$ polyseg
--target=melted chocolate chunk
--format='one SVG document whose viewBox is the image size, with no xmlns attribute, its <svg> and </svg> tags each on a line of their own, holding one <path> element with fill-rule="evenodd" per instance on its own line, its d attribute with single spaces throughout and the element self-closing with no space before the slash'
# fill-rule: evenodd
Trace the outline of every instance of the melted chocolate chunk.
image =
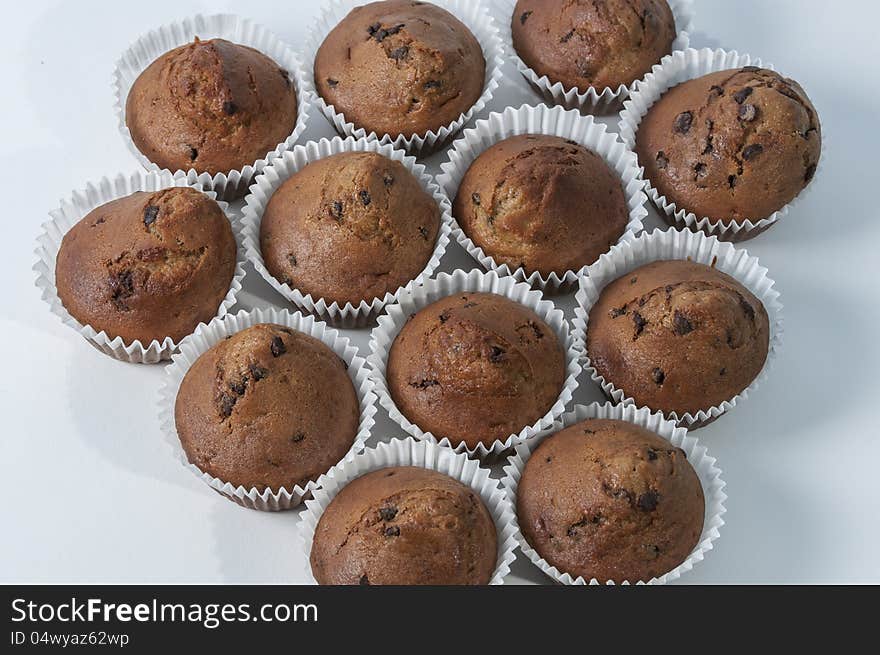
<svg viewBox="0 0 880 655">
<path fill-rule="evenodd" d="M 687 111 L 679 114 L 676 118 L 673 124 L 673 132 L 680 134 L 687 134 L 691 129 L 693 118 L 692 112 Z"/>
</svg>

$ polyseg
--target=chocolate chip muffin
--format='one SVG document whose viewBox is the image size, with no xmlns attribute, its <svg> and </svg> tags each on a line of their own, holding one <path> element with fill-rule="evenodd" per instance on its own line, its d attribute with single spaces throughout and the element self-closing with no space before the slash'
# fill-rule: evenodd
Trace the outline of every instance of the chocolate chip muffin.
<svg viewBox="0 0 880 655">
<path fill-rule="evenodd" d="M 482 94 L 486 65 L 480 44 L 466 26 L 444 9 L 429 3 L 406 0 L 386 0 L 355 8 L 331 31 L 318 50 L 315 61 L 315 85 L 320 96 L 357 127 L 394 138 L 433 131 L 456 120 L 473 106 Z"/>
<path fill-rule="evenodd" d="M 767 217 L 795 198 L 812 179 L 820 157 L 821 129 L 816 111 L 801 87 L 795 82 L 769 70 L 753 67 L 717 72 L 683 83 L 666 92 L 643 119 L 636 136 L 636 150 L 647 177 L 658 191 L 679 208 L 703 217 L 727 221 L 758 220 Z"/>
<path fill-rule="evenodd" d="M 647 581 L 670 571 L 683 562 L 699 541 L 704 521 L 705 503 L 700 480 L 681 449 L 648 430 L 624 421 L 590 419 L 567 428 L 543 440 L 526 463 L 517 491 L 517 511 L 519 524 L 526 541 L 545 560 L 562 572 L 601 582 Z"/>
<path fill-rule="evenodd" d="M 105 332 L 112 339 L 120 336 L 127 345 L 138 339 L 144 347 L 154 340 L 163 341 L 167 336 L 176 341 L 191 333 L 197 325 L 214 317 L 229 290 L 235 269 L 237 246 L 228 220 L 215 200 L 192 188 L 176 187 L 153 192 L 137 192 L 97 207 L 82 219 L 64 236 L 57 256 L 55 273 L 58 296 L 67 311 L 79 322 Z"/>
<path fill-rule="evenodd" d="M 439 440 L 448 437 L 453 446 L 463 443 L 472 448 L 481 443 L 489 446 L 496 440 L 504 440 L 536 422 L 550 410 L 563 389 L 566 363 L 563 348 L 553 330 L 532 310 L 502 296 L 484 293 L 464 293 L 442 299 L 420 310 L 401 330 L 391 347 L 386 373 L 390 393 L 400 412 L 425 432 L 430 432 Z"/>
<path fill-rule="evenodd" d="M 271 197 L 261 222 L 260 237 L 262 254 L 267 268 L 275 278 L 306 294 L 342 305 L 381 298 L 413 280 L 426 267 L 435 246 L 440 226 L 440 209 L 431 195 L 424 191 L 419 182 L 402 164 L 374 152 L 344 152 L 311 163 L 284 182 Z"/>
<path fill-rule="evenodd" d="M 628 219 L 628 210 L 621 180 L 598 155 L 577 143 L 546 135 L 518 135 L 501 141 L 482 153 L 472 164 L 464 176 L 454 203 L 453 211 L 463 231 L 499 265 L 506 264 L 512 269 L 523 267 L 528 274 L 537 271 L 544 277 L 554 272 L 560 275 L 593 263 L 623 235 Z"/>
<path fill-rule="evenodd" d="M 471 489 L 455 479 L 435 471 L 413 467 L 390 467 L 371 472 L 346 485 L 326 508 L 316 528 L 310 559 L 313 575 L 319 584 L 332 585 L 484 585 L 490 581 L 497 559 L 497 537 L 494 522 L 480 497 Z"/>
<path fill-rule="evenodd" d="M 125 119 L 135 145 L 153 163 L 173 171 L 193 169 L 213 175 L 243 168 L 266 156 L 293 132 L 297 118 L 297 97 L 288 72 L 257 50 L 221 39 L 202 41 L 197 38 L 193 43 L 176 48 L 158 58 L 135 80 L 126 101 Z"/>
<path fill-rule="evenodd" d="M 303 486 L 319 477 L 342 459 L 354 442 L 359 422 L 359 401 L 343 360 L 321 341 L 281 325 L 259 324 L 244 330 L 218 343 L 198 358 L 182 381 L 175 404 L 175 424 L 182 446 L 190 462 L 206 473 L 237 486 L 260 491 Z"/>
<path fill-rule="evenodd" d="M 666 0 L 573 0 L 563 3 L 556 0 L 518 0 L 511 20 L 513 44 L 520 59 L 540 76 L 546 75 L 552 83 L 560 82 L 565 87 L 586 91 L 588 87 L 618 89 L 621 85 L 628 86 L 645 75 L 664 56 L 670 53 L 676 34 L 675 20 Z"/>
<path fill-rule="evenodd" d="M 708 409 L 734 397 L 749 385 L 761 371 L 767 358 L 769 345 L 769 319 L 763 304 L 737 280 L 711 267 L 689 261 L 676 260 L 652 262 L 625 275 L 608 285 L 590 311 L 587 335 L 587 352 L 597 372 L 641 406 L 679 415 Z"/>
</svg>

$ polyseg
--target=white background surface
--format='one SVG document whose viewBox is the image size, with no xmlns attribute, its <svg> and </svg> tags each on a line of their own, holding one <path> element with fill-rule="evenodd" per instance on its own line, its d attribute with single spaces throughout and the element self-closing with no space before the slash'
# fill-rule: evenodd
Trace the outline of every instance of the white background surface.
<svg viewBox="0 0 880 655">
<path fill-rule="evenodd" d="M 294 541 L 297 513 L 267 514 L 244 510 L 216 494 L 179 465 L 160 435 L 155 406 L 163 368 L 123 364 L 102 356 L 48 311 L 33 283 L 33 251 L 40 224 L 59 199 L 89 181 L 139 167 L 117 132 L 110 81 L 116 58 L 143 31 L 196 12 L 236 11 L 261 22 L 298 50 L 320 4 L 314 1 L 200 2 L 153 0 L 149 3 L 95 2 L 11 2 L 4 5 L 4 34 L 0 46 L 2 120 L 0 124 L 0 168 L 4 182 L 3 268 L 6 296 L 0 310 L 0 407 L 3 419 L 0 441 L 0 582 L 216 582 L 295 583 L 303 580 L 305 557 Z M 878 279 L 880 224 L 874 200 L 879 94 L 876 76 L 880 3 L 792 0 L 698 0 L 692 45 L 731 48 L 758 56 L 800 81 L 818 108 L 825 137 L 822 171 L 808 200 L 771 231 L 744 245 L 766 265 L 782 294 L 786 321 L 783 349 L 767 383 L 742 406 L 697 434 L 723 468 L 728 494 L 726 523 L 714 551 L 680 582 L 880 582 L 880 485 L 877 478 L 880 450 L 876 397 L 880 387 Z M 538 100 L 509 64 L 506 83 L 485 112 Z M 240 307 L 284 302 L 250 267 Z M 520 554 L 508 582 L 542 581 L 542 575 Z M 443 260 L 443 270 L 476 265 L 454 244 Z M 304 140 L 333 134 L 315 109 Z M 402 434 L 381 411 L 375 436 Z M 577 401 L 601 399 L 592 383 L 583 383 Z M 364 353 L 369 331 L 350 332 Z M 571 296 L 556 299 L 571 317 Z M 431 157 L 432 171 L 446 157 Z M 653 212 L 648 225 L 661 225 Z"/>
</svg>

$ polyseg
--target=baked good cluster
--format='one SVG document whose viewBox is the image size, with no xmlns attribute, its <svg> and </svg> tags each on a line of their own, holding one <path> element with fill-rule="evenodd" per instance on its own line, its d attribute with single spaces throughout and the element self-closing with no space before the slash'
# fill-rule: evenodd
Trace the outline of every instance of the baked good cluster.
<svg viewBox="0 0 880 655">
<path fill-rule="evenodd" d="M 388 0 L 363 4 L 351 0 L 322 8 L 307 42 L 287 44 L 238 16 L 213 16 L 199 29 L 189 20 L 144 35 L 120 61 L 117 73 L 121 132 L 147 171 L 90 186 L 55 214 L 40 242 L 40 286 L 53 311 L 100 350 L 126 362 L 167 361 L 164 425 L 188 466 L 216 491 L 252 510 L 282 510 L 305 505 L 302 529 L 312 576 L 321 585 L 489 584 L 501 582 L 517 550 L 560 582 L 645 582 L 675 578 L 711 547 L 723 508 L 720 472 L 689 432 L 723 419 L 756 390 L 780 341 L 780 308 L 769 272 L 737 245 L 785 220 L 814 180 L 823 146 L 819 114 L 800 84 L 745 54 L 687 49 L 690 3 L 661 0 L 529 0 L 461 3 Z M 479 115 L 508 80 L 506 59 L 545 100 Z M 246 264 L 276 289 L 278 309 L 236 307 Z M 321 112 L 341 135 L 305 143 L 302 129 Z M 482 270 L 440 270 L 449 247 L 466 249 Z M 390 440 L 372 430 L 375 412 L 384 411 L 409 437 Z M 593 385 L 609 397 L 607 405 L 572 406 L 579 385 Z M 360 352 L 335 328 L 372 330 L 370 352 Z M 554 305 L 560 296 L 577 293 L 574 321 Z M 670 228 L 648 231 L 649 201 Z M 593 116 L 620 110 L 619 134 Z M 418 160 L 445 151 L 439 176 Z"/>
</svg>

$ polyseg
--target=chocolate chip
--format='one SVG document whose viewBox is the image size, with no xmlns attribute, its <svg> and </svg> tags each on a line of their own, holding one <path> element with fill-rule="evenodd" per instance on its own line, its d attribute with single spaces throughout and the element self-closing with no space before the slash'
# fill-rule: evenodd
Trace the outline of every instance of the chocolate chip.
<svg viewBox="0 0 880 655">
<path fill-rule="evenodd" d="M 636 284 L 637 280 L 638 280 L 637 276 L 633 276 L 630 280 L 630 284 Z"/>
<path fill-rule="evenodd" d="M 653 491 L 647 491 L 639 496 L 637 502 L 638 508 L 646 512 L 654 510 L 657 506 L 659 497 L 657 493 Z"/>
<path fill-rule="evenodd" d="M 379 509 L 379 514 L 382 520 L 387 522 L 393 520 L 398 513 L 398 509 L 395 507 L 383 507 Z"/>
<path fill-rule="evenodd" d="M 431 379 L 426 379 L 419 382 L 410 383 L 410 386 L 416 388 L 420 389 L 424 389 L 435 386 L 439 386 L 439 381 Z"/>
<path fill-rule="evenodd" d="M 478 303 L 474 302 L 468 302 L 461 306 L 464 309 L 470 308 L 478 306 Z"/>
<path fill-rule="evenodd" d="M 245 394 L 247 386 L 248 378 L 243 376 L 240 380 L 230 382 L 229 386 L 232 391 L 240 396 Z"/>
<path fill-rule="evenodd" d="M 560 43 L 567 43 L 573 36 L 575 32 L 574 28 L 560 38 Z"/>
<path fill-rule="evenodd" d="M 384 533 L 385 537 L 396 537 L 400 535 L 400 526 L 390 526 L 385 528 Z"/>
<path fill-rule="evenodd" d="M 249 370 L 255 382 L 264 379 L 268 375 L 268 371 L 256 364 L 253 363 L 249 365 Z"/>
<path fill-rule="evenodd" d="M 367 574 L 363 574 L 360 578 L 359 581 L 359 585 L 364 586 L 369 586 L 370 584 Z"/>
<path fill-rule="evenodd" d="M 501 361 L 506 351 L 498 346 L 492 346 L 489 356 L 489 360 L 494 363 L 497 363 Z"/>
<path fill-rule="evenodd" d="M 719 372 L 719 376 L 725 376 L 726 374 L 726 368 L 721 368 Z"/>
<path fill-rule="evenodd" d="M 278 336 L 274 336 L 271 341 L 270 348 L 273 357 L 278 357 L 286 353 L 287 351 L 286 347 L 282 338 Z"/>
<path fill-rule="evenodd" d="M 361 190 L 359 193 L 359 197 L 361 201 L 365 207 L 370 205 L 371 201 L 371 197 L 370 193 L 366 190 Z"/>
<path fill-rule="evenodd" d="M 235 114 L 237 110 L 237 106 L 234 102 L 230 101 L 223 102 L 223 109 L 224 113 L 231 116 Z"/>
<path fill-rule="evenodd" d="M 441 82 L 436 80 L 427 80 L 423 85 L 424 90 L 429 90 L 435 88 L 441 88 Z"/>
<path fill-rule="evenodd" d="M 298 265 L 298 261 L 295 255 L 291 253 L 288 257 L 288 260 L 292 266 L 296 266 Z"/>
<path fill-rule="evenodd" d="M 190 159 L 191 161 L 195 161 L 197 159 L 198 155 L 198 151 L 195 147 L 188 146 L 190 151 Z"/>
<path fill-rule="evenodd" d="M 334 88 L 338 85 L 339 81 L 332 78 L 327 78 L 327 83 L 330 88 Z"/>
<path fill-rule="evenodd" d="M 747 103 L 740 105 L 738 112 L 738 118 L 745 122 L 751 122 L 756 118 L 757 114 L 757 108 L 751 104 Z"/>
<path fill-rule="evenodd" d="M 391 187 L 394 183 L 394 177 L 389 174 L 385 174 L 383 177 L 383 184 L 387 187 Z"/>
<path fill-rule="evenodd" d="M 746 66 L 741 68 L 742 73 L 743 72 L 759 72 L 762 70 L 758 67 L 754 66 Z"/>
<path fill-rule="evenodd" d="M 653 461 L 657 459 L 658 457 L 657 452 L 654 450 L 649 448 L 647 451 L 647 456 L 649 461 Z"/>
<path fill-rule="evenodd" d="M 332 217 L 338 221 L 341 221 L 343 216 L 343 204 L 339 201 L 334 201 L 330 208 L 330 213 Z"/>
<path fill-rule="evenodd" d="M 291 438 L 291 442 L 294 443 L 298 443 L 304 440 L 305 438 L 305 434 L 301 432 L 294 434 Z"/>
<path fill-rule="evenodd" d="M 287 86 L 289 87 L 290 85 L 290 81 L 289 72 L 283 68 L 279 68 L 278 70 L 280 75 L 282 76 L 285 81 Z"/>
<path fill-rule="evenodd" d="M 737 176 L 735 175 L 731 175 L 729 176 L 728 177 L 728 184 L 731 189 L 735 188 L 735 187 L 737 183 Z"/>
<path fill-rule="evenodd" d="M 481 197 L 479 193 L 473 193 L 471 197 L 472 199 L 473 204 L 477 205 L 478 207 L 481 203 Z"/>
<path fill-rule="evenodd" d="M 528 19 L 533 13 L 533 11 L 527 11 L 523 13 L 522 13 L 520 17 L 520 21 L 522 25 L 524 25 Z"/>
<path fill-rule="evenodd" d="M 816 164 L 812 164 L 807 167 L 805 172 L 804 179 L 805 184 L 810 182 L 813 178 L 815 174 L 817 168 Z"/>
<path fill-rule="evenodd" d="M 742 157 L 745 161 L 749 161 L 753 159 L 759 155 L 763 152 L 763 146 L 760 144 L 750 144 L 743 149 Z"/>
<path fill-rule="evenodd" d="M 705 163 L 700 162 L 695 165 L 694 170 L 695 176 L 697 179 L 705 177 L 708 173 L 708 169 Z"/>
<path fill-rule="evenodd" d="M 406 58 L 409 52 L 409 48 L 406 46 L 401 46 L 391 51 L 388 55 L 392 60 L 399 61 Z"/>
<path fill-rule="evenodd" d="M 663 170 L 667 168 L 668 164 L 668 159 L 663 151 L 658 151 L 656 158 L 656 164 L 659 170 Z"/>
<path fill-rule="evenodd" d="M 159 211 L 159 207 L 155 205 L 148 205 L 144 211 L 144 225 L 148 227 L 157 220 L 158 215 Z"/>
<path fill-rule="evenodd" d="M 426 240 L 428 240 L 429 236 L 429 232 L 426 227 L 419 226 L 418 230 L 421 236 Z"/>
<path fill-rule="evenodd" d="M 733 94 L 734 99 L 738 104 L 742 104 L 753 92 L 753 87 L 745 87 Z"/>
<path fill-rule="evenodd" d="M 673 318 L 673 329 L 675 334 L 681 336 L 685 335 L 691 332 L 694 328 L 691 322 L 683 313 L 678 310 L 675 310 Z"/>
<path fill-rule="evenodd" d="M 753 306 L 744 298 L 740 296 L 739 301 L 740 306 L 747 318 L 754 322 L 755 319 L 755 310 Z"/>
<path fill-rule="evenodd" d="M 635 337 L 639 336 L 643 331 L 644 327 L 647 325 L 647 321 L 643 318 L 639 312 L 633 312 L 632 316 L 635 327 Z"/>
<path fill-rule="evenodd" d="M 615 308 L 610 311 L 610 317 L 613 319 L 621 316 L 626 314 L 626 306 L 624 306 L 619 308 Z"/>
<path fill-rule="evenodd" d="M 659 368 L 654 368 L 652 372 L 652 378 L 655 383 L 659 385 L 662 385 L 665 379 L 665 375 L 664 371 Z"/>
<path fill-rule="evenodd" d="M 722 87 L 717 85 L 713 85 L 710 89 L 711 93 L 718 97 L 723 96 L 724 92 L 723 88 Z"/>
<path fill-rule="evenodd" d="M 228 418 L 231 414 L 238 397 L 223 393 L 220 398 L 220 413 L 223 418 Z"/>
<path fill-rule="evenodd" d="M 681 134 L 686 134 L 689 132 L 692 125 L 693 117 L 692 112 L 688 111 L 679 114 L 676 118 L 673 125 L 673 132 Z"/>
<path fill-rule="evenodd" d="M 399 24 L 389 28 L 382 28 L 380 23 L 375 23 L 368 28 L 368 31 L 375 40 L 380 43 L 387 37 L 399 33 L 404 26 L 404 24 Z"/>
<path fill-rule="evenodd" d="M 445 323 L 449 318 L 450 317 L 448 311 L 444 311 L 438 317 L 441 324 Z"/>
</svg>

